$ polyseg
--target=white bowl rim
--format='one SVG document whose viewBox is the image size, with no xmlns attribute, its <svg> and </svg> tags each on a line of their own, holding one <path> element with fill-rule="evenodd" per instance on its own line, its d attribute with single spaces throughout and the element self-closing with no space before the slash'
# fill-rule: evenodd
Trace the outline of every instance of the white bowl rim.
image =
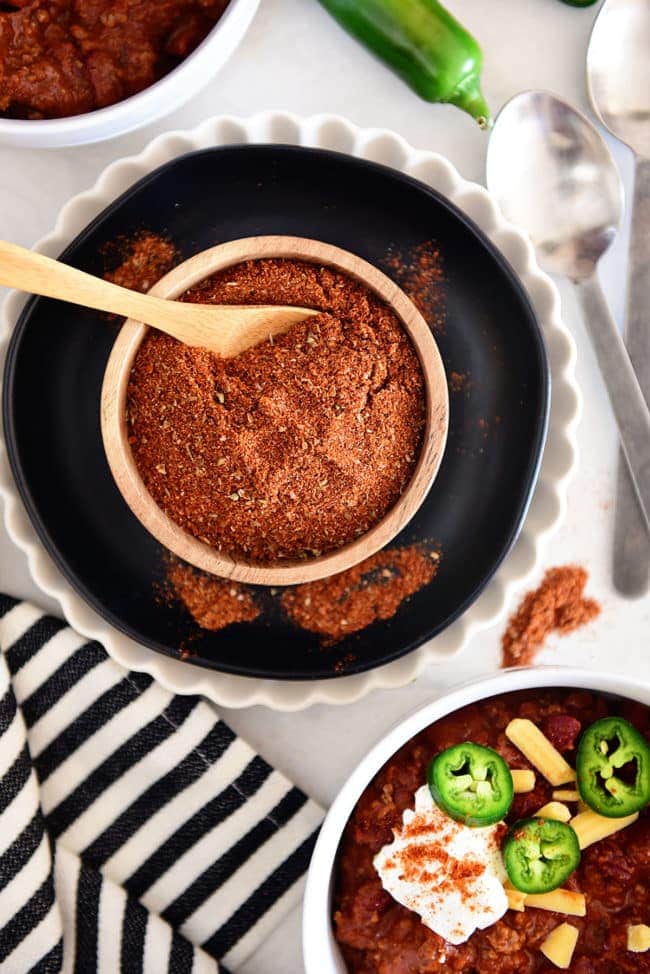
<svg viewBox="0 0 650 974">
<path fill-rule="evenodd" d="M 332 932 L 330 909 L 334 862 L 344 828 L 358 800 L 368 783 L 397 750 L 423 729 L 443 717 L 467 705 L 495 695 L 527 689 L 562 687 L 591 690 L 627 698 L 650 706 L 650 684 L 609 672 L 559 666 L 531 666 L 504 670 L 492 675 L 459 685 L 399 721 L 379 740 L 356 766 L 338 793 L 324 821 L 315 846 L 308 873 L 303 908 L 303 957 L 306 974 L 346 974 Z"/>
<path fill-rule="evenodd" d="M 0 143 L 39 147 L 87 144 L 122 135 L 153 122 L 176 109 L 207 83 L 209 77 L 219 71 L 223 63 L 236 47 L 256 12 L 261 0 L 230 0 L 229 4 L 203 40 L 195 49 L 168 73 L 142 90 L 109 106 L 72 116 L 38 120 L 0 118 Z M 214 55 L 214 47 L 224 41 L 224 51 L 213 70 L 204 71 L 199 65 L 207 66 Z M 244 17 L 244 21 L 235 27 L 233 22 Z M 234 34 L 228 39 L 230 26 L 234 26 Z M 190 81 L 193 73 L 196 80 Z"/>
<path fill-rule="evenodd" d="M 35 245 L 36 250 L 56 257 L 87 224 L 124 191 L 164 163 L 192 151 L 230 144 L 292 144 L 346 152 L 355 157 L 382 163 L 418 179 L 439 192 L 470 217 L 504 255 L 527 290 L 538 317 L 549 352 L 553 391 L 548 434 L 538 482 L 519 539 L 479 598 L 443 633 L 414 651 L 382 667 L 332 680 L 296 681 L 264 680 L 219 673 L 186 664 L 143 647 L 111 627 L 80 598 L 50 560 L 27 516 L 9 468 L 4 445 L 0 441 L 0 495 L 4 500 L 4 520 L 10 538 L 26 554 L 30 572 L 39 589 L 57 600 L 68 623 L 88 638 L 98 640 L 121 666 L 151 675 L 173 693 L 202 694 L 221 706 L 238 708 L 260 704 L 289 713 L 319 703 L 343 705 L 360 699 L 374 689 L 403 686 L 415 679 L 428 665 L 452 660 L 474 635 L 502 619 L 516 590 L 528 581 L 541 563 L 542 550 L 563 519 L 568 485 L 577 467 L 576 430 L 581 411 L 581 394 L 575 378 L 575 343 L 561 316 L 560 298 L 554 282 L 538 268 L 530 241 L 503 217 L 486 188 L 462 179 L 453 165 L 440 154 L 414 148 L 396 133 L 386 129 L 361 128 L 341 116 L 326 114 L 303 117 L 284 111 L 265 111 L 247 118 L 228 115 L 217 116 L 188 131 L 170 131 L 152 140 L 139 154 L 110 163 L 90 190 L 78 194 L 64 206 L 52 231 Z M 25 296 L 12 291 L 3 303 L 0 324 L 0 367 L 4 358 L 12 330 L 26 301 Z"/>
</svg>

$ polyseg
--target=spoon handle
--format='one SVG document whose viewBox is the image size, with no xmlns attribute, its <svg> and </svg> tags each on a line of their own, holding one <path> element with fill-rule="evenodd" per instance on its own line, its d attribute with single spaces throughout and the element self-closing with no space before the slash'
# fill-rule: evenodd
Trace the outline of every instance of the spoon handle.
<svg viewBox="0 0 650 974">
<path fill-rule="evenodd" d="M 625 335 L 630 358 L 646 400 L 650 406 L 650 158 L 637 157 L 636 161 L 630 249 L 630 268 L 628 286 Z M 613 562 L 613 582 L 618 591 L 627 597 L 639 597 L 646 593 L 650 579 L 650 536 L 647 531 L 623 455 L 619 463 L 615 518 Z"/>
<path fill-rule="evenodd" d="M 146 322 L 159 299 L 134 292 L 86 273 L 61 262 L 0 239 L 0 284 L 20 290 L 127 317 L 135 317 Z"/>
<path fill-rule="evenodd" d="M 596 270 L 592 275 L 576 282 L 577 291 L 582 303 L 586 325 L 589 331 L 602 376 L 607 389 L 618 427 L 622 446 L 646 524 L 650 529 L 650 414 L 622 338 L 615 324 L 601 288 Z"/>
</svg>

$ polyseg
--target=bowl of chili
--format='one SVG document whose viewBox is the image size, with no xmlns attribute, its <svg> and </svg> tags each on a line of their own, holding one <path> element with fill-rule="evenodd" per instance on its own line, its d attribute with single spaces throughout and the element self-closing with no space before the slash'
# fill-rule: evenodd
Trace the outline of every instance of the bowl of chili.
<svg viewBox="0 0 650 974">
<path fill-rule="evenodd" d="M 201 252 L 175 267 L 151 290 L 161 297 L 217 303 L 285 303 L 290 300 L 315 309 L 314 318 L 228 361 L 201 350 L 189 349 L 133 320 L 124 323 L 108 360 L 102 390 L 102 438 L 113 477 L 132 513 L 163 546 L 189 564 L 215 575 L 256 585 L 290 585 L 324 578 L 352 567 L 387 545 L 415 515 L 434 481 L 444 453 L 449 421 L 449 396 L 444 366 L 430 327 L 407 295 L 378 268 L 348 251 L 314 240 L 288 236 L 262 236 L 232 241 Z"/>
<path fill-rule="evenodd" d="M 644 968 L 650 946 L 647 905 L 650 853 L 650 686 L 628 678 L 564 667 L 532 667 L 508 671 L 459 687 L 405 718 L 370 751 L 349 777 L 329 810 L 314 851 L 307 882 L 303 919 L 303 952 L 307 974 L 335 974 L 398 969 L 406 974 L 453 971 L 548 971 L 558 968 L 593 973 Z M 502 906 L 480 924 L 486 904 L 476 900 L 469 841 L 483 835 L 496 837 Z M 444 842 L 463 840 L 462 869 L 454 870 L 454 848 Z M 457 896 L 455 912 L 445 917 L 443 900 L 450 891 Z M 417 898 L 412 895 L 423 875 L 427 879 Z M 424 910 L 426 890 L 433 913 Z M 437 932 L 449 923 L 448 937 Z"/>
<path fill-rule="evenodd" d="M 174 111 L 210 81 L 241 42 L 256 12 L 260 0 L 165 0 L 145 0 L 134 6 L 123 0 L 102 0 L 86 8 L 66 0 L 50 0 L 45 4 L 10 2 L 0 6 L 0 73 L 4 79 L 0 98 L 0 143 L 31 148 L 55 148 L 96 142 L 122 135 Z"/>
</svg>

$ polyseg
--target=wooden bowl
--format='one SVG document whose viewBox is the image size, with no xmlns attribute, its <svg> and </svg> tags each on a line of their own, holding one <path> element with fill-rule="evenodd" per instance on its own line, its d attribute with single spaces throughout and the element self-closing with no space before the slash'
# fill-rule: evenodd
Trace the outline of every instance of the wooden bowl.
<svg viewBox="0 0 650 974">
<path fill-rule="evenodd" d="M 439 350 L 426 321 L 400 288 L 376 267 L 343 249 L 311 239 L 287 236 L 263 236 L 235 240 L 204 251 L 181 263 L 161 279 L 149 292 L 161 297 L 173 299 L 214 273 L 247 260 L 272 257 L 300 259 L 334 268 L 363 283 L 383 300 L 398 316 L 419 357 L 425 384 L 425 428 L 421 453 L 410 481 L 395 505 L 364 535 L 339 548 L 311 559 L 283 560 L 281 564 L 262 564 L 234 557 L 199 540 L 184 530 L 160 509 L 146 488 L 136 466 L 128 441 L 126 418 L 126 400 L 129 377 L 137 351 L 148 330 L 147 326 L 133 320 L 126 320 L 113 346 L 105 372 L 101 397 L 101 429 L 105 451 L 113 477 L 127 505 L 142 524 L 162 545 L 187 562 L 211 574 L 257 585 L 291 585 L 326 577 L 349 568 L 383 548 L 403 529 L 420 507 L 436 476 L 445 448 L 449 419 L 449 406 L 447 382 Z"/>
</svg>

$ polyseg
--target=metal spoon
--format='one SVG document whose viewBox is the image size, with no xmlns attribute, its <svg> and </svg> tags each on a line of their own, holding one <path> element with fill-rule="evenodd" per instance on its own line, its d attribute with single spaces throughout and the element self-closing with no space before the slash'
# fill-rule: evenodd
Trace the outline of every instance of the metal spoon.
<svg viewBox="0 0 650 974">
<path fill-rule="evenodd" d="M 293 325 L 315 314 L 314 310 L 290 306 L 234 305 L 208 305 L 186 302 L 170 301 L 132 291 L 88 274 L 65 264 L 0 239 L 0 285 L 61 300 L 134 319 L 162 331 L 187 345 L 205 348 L 225 358 L 233 357 L 275 335 L 288 331 Z"/>
<path fill-rule="evenodd" d="M 508 219 L 528 230 L 541 263 L 547 270 L 568 276 L 574 283 L 584 311 L 585 320 L 613 408 L 630 471 L 647 525 L 650 521 L 650 414 L 623 342 L 607 306 L 597 275 L 597 262 L 613 241 L 621 220 L 623 197 L 620 177 L 604 141 L 590 122 L 567 104 L 549 93 L 532 91 L 515 96 L 499 113 L 490 139 L 487 162 L 487 181 Z"/>
<path fill-rule="evenodd" d="M 646 0 L 606 0 L 594 25 L 587 57 L 588 88 L 593 109 L 604 125 L 617 137 L 631 148 L 635 155 L 635 169 L 626 318 L 626 340 L 628 351 L 646 401 L 650 402 L 650 3 Z M 614 584 L 621 593 L 633 597 L 645 594 L 650 580 L 650 542 L 626 465 L 622 462 L 619 469 L 615 522 L 613 571 Z"/>
</svg>

